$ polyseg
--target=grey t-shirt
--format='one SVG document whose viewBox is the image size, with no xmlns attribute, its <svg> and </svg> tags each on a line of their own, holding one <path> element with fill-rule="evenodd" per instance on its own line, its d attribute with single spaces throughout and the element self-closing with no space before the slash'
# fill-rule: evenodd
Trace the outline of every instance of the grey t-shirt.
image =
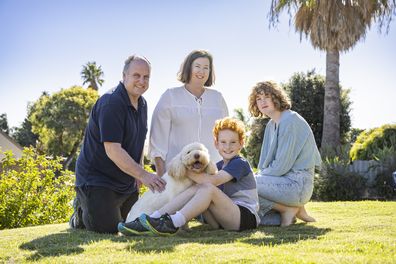
<svg viewBox="0 0 396 264">
<path fill-rule="evenodd" d="M 256 185 L 256 183 L 253 172 L 249 164 L 246 160 L 239 156 L 236 156 L 230 160 L 228 164 L 223 167 L 224 161 L 220 161 L 216 164 L 218 169 L 219 170 L 223 170 L 230 174 L 234 178 L 223 185 L 219 186 L 226 195 L 236 204 L 244 207 L 248 209 L 251 213 L 255 215 L 257 224 L 261 223 L 258 214 L 259 206 L 258 199 L 258 195 Z"/>
</svg>

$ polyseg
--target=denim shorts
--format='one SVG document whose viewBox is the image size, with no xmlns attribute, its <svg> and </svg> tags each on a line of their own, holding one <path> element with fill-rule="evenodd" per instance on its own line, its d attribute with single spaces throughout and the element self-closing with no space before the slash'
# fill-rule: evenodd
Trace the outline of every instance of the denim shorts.
<svg viewBox="0 0 396 264">
<path fill-rule="evenodd" d="M 281 176 L 260 175 L 256 175 L 257 188 L 259 199 L 260 208 L 259 213 L 260 219 L 265 214 L 270 211 L 275 203 L 284 204 L 282 205 L 299 207 L 307 203 L 311 198 L 313 190 L 313 178 L 314 174 L 313 170 L 303 170 L 299 171 L 293 171 Z"/>
</svg>

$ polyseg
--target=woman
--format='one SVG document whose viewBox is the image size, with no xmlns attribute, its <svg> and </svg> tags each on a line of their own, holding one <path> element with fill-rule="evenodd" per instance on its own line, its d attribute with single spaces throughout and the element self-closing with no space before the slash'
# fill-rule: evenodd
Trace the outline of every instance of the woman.
<svg viewBox="0 0 396 264">
<path fill-rule="evenodd" d="M 161 97 L 153 113 L 150 133 L 149 156 L 154 160 L 156 168 L 157 175 L 161 176 L 164 174 L 171 159 L 177 155 L 185 145 L 197 141 L 202 143 L 208 148 L 212 161 L 216 162 L 221 159 L 214 146 L 213 142 L 213 138 L 211 130 L 214 125 L 216 120 L 228 116 L 228 109 L 224 99 L 221 93 L 215 90 L 207 88 L 214 84 L 215 78 L 212 55 L 208 52 L 203 50 L 194 50 L 185 59 L 178 74 L 178 80 L 185 84 L 182 86 L 168 89 Z"/>
<path fill-rule="evenodd" d="M 258 167 L 259 171 L 256 177 L 260 206 L 260 217 L 263 217 L 272 209 L 280 213 L 281 219 L 280 226 L 287 226 L 292 224 L 296 217 L 306 222 L 312 222 L 316 220 L 308 215 L 304 206 L 310 199 L 312 195 L 314 172 L 315 166 L 320 166 L 321 162 L 321 158 L 314 139 L 313 133 L 307 122 L 297 113 L 290 110 L 291 106 L 290 101 L 285 92 L 273 82 L 259 82 L 253 89 L 249 97 L 249 110 L 253 117 L 268 117 L 271 119 L 266 127 Z"/>
</svg>

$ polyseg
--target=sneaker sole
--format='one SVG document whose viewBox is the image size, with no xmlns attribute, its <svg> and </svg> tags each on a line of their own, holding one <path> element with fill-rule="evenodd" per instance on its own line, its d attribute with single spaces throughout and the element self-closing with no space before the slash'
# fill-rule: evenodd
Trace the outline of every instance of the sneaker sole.
<svg viewBox="0 0 396 264">
<path fill-rule="evenodd" d="M 153 234 L 155 234 L 161 236 L 173 236 L 179 231 L 177 231 L 174 233 L 164 233 L 160 232 L 153 227 L 148 221 L 146 217 L 146 214 L 143 214 L 139 216 L 139 220 L 141 224 Z"/>
<path fill-rule="evenodd" d="M 130 236 L 148 235 L 152 235 L 152 234 L 149 230 L 145 231 L 139 231 L 131 229 L 130 229 L 126 227 L 121 223 L 119 223 L 117 227 L 118 231 L 122 233 L 123 235 Z"/>
</svg>

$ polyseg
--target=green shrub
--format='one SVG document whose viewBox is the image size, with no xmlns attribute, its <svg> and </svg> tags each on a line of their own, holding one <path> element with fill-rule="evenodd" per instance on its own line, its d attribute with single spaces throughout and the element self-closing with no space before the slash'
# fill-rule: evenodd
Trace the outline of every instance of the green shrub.
<svg viewBox="0 0 396 264">
<path fill-rule="evenodd" d="M 150 189 L 146 186 L 142 184 L 139 189 L 139 196 L 143 195 L 145 192 L 149 190 Z M 144 169 L 147 171 L 151 173 L 155 173 L 155 172 L 150 164 L 146 164 L 145 162 Z"/>
<path fill-rule="evenodd" d="M 314 185 L 313 199 L 324 201 L 336 201 L 357 200 L 361 199 L 366 188 L 366 179 L 357 173 L 349 171 L 349 159 L 348 161 L 349 146 L 346 145 L 341 147 L 339 154 L 331 153 L 323 153 L 322 156 L 323 160 L 320 174 L 315 174 Z"/>
<path fill-rule="evenodd" d="M 380 158 L 380 163 L 384 169 L 378 174 L 375 180 L 374 187 L 377 193 L 378 197 L 380 197 L 389 200 L 396 198 L 396 193 L 393 181 L 392 173 L 396 171 L 396 150 L 392 147 L 386 149 L 388 150 L 383 152 L 389 151 L 391 153 L 383 153 L 384 156 Z"/>
<path fill-rule="evenodd" d="M 72 213 L 72 208 L 70 203 L 74 196 L 73 183 L 73 176 L 71 172 L 62 170 L 61 160 L 48 158 L 38 154 L 34 148 L 24 148 L 23 155 L 19 160 L 15 159 L 10 151 L 4 153 L 5 156 L 2 161 L 0 173 L 0 229 L 22 227 L 36 225 L 65 222 Z"/>
<path fill-rule="evenodd" d="M 377 128 L 364 131 L 359 135 L 354 143 L 350 152 L 350 156 L 351 160 L 378 160 L 380 155 L 384 148 L 389 148 L 396 145 L 396 124 L 392 125 L 388 124 Z"/>
<path fill-rule="evenodd" d="M 246 158 L 249 162 L 252 167 L 257 167 L 259 162 L 260 155 L 262 142 L 263 142 L 264 132 L 266 126 L 270 119 L 266 118 L 254 118 L 249 133 L 245 147 L 245 152 Z"/>
</svg>

